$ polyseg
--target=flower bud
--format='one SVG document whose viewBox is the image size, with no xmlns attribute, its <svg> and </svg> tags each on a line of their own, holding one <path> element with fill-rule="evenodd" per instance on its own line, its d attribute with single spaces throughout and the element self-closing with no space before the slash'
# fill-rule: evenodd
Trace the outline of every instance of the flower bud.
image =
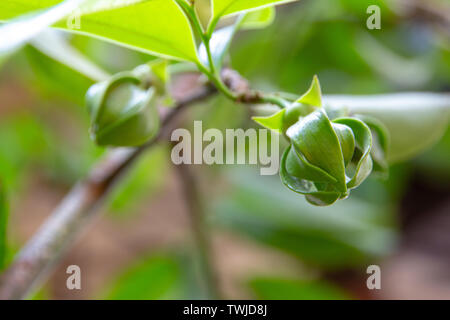
<svg viewBox="0 0 450 320">
<path fill-rule="evenodd" d="M 153 137 L 158 132 L 160 119 L 156 106 L 156 94 L 153 88 L 144 88 L 140 79 L 135 76 L 131 73 L 126 72 L 117 74 L 110 79 L 93 85 L 88 91 L 86 95 L 86 100 L 88 111 L 91 117 L 91 127 L 90 129 L 91 137 L 98 145 L 105 146 L 138 146 L 143 144 Z"/>
<path fill-rule="evenodd" d="M 388 142 L 386 131 L 381 123 L 369 118 L 343 117 L 345 110 L 328 110 L 329 114 L 334 117 L 331 121 L 322 103 L 321 90 L 319 80 L 315 76 L 308 91 L 291 105 L 268 117 L 253 117 L 256 122 L 268 128 L 284 135 L 289 140 L 290 145 L 285 151 L 282 157 L 280 169 L 280 176 L 283 183 L 293 191 L 303 194 L 310 203 L 321 206 L 332 204 L 338 200 L 348 197 L 350 190 L 357 187 L 366 179 L 373 169 L 377 172 L 384 174 L 387 172 L 387 163 L 385 158 Z"/>
<path fill-rule="evenodd" d="M 316 205 L 329 205 L 340 199 L 346 198 L 350 190 L 358 186 L 365 180 L 372 170 L 372 160 L 370 154 L 372 143 L 372 136 L 369 128 L 362 121 L 355 118 L 339 118 L 332 121 L 327 117 L 324 109 L 320 108 L 301 119 L 285 132 L 291 143 L 284 153 L 281 163 L 280 174 L 282 181 L 287 187 L 294 191 L 305 195 L 309 202 Z"/>
</svg>

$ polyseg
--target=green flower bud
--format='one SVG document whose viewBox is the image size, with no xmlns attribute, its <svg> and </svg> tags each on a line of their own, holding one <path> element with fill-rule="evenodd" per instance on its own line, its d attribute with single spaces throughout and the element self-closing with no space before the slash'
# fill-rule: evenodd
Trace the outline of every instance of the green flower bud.
<svg viewBox="0 0 450 320">
<path fill-rule="evenodd" d="M 309 202 L 316 205 L 329 205 L 348 196 L 351 189 L 355 188 L 363 182 L 371 172 L 373 163 L 370 154 L 372 143 L 372 137 L 370 129 L 361 120 L 354 118 L 339 118 L 331 121 L 321 107 L 317 110 L 301 118 L 285 132 L 291 143 L 284 153 L 281 161 L 280 174 L 283 183 L 292 190 L 305 195 Z"/>
<path fill-rule="evenodd" d="M 93 85 L 88 91 L 86 95 L 87 108 L 91 118 L 91 126 L 90 131 L 91 137 L 98 145 L 105 146 L 138 146 L 143 144 L 153 137 L 158 132 L 160 119 L 156 106 L 156 98 L 155 89 L 152 88 L 148 89 L 143 86 L 141 80 L 132 73 L 125 72 L 115 75 L 111 79 Z"/>
<path fill-rule="evenodd" d="M 331 121 L 326 110 L 322 107 L 321 90 L 319 80 L 315 76 L 308 91 L 291 105 L 268 117 L 253 117 L 255 121 L 265 127 L 284 135 L 290 141 L 290 145 L 285 151 L 281 160 L 280 175 L 282 182 L 289 188 L 294 191 L 305 195 L 307 201 L 315 205 L 330 205 L 338 200 L 348 197 L 350 190 L 357 187 L 366 179 L 373 169 L 377 172 L 387 173 L 387 164 L 385 157 L 388 141 L 385 128 L 374 119 L 343 117 L 346 111 L 329 109 L 328 113 L 334 117 Z"/>
</svg>

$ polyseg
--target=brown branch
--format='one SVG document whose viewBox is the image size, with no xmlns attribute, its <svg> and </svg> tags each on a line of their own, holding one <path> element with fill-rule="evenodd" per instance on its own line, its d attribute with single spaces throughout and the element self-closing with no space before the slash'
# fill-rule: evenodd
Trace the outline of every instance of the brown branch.
<svg viewBox="0 0 450 320">
<path fill-rule="evenodd" d="M 110 152 L 92 171 L 85 180 L 78 183 L 69 193 L 32 238 L 28 242 L 5 272 L 0 279 L 0 299 L 22 299 L 27 297 L 33 289 L 45 280 L 59 259 L 71 245 L 80 233 L 96 214 L 114 185 L 119 179 L 143 152 L 158 142 L 167 139 L 173 129 L 177 117 L 187 106 L 200 101 L 210 96 L 216 91 L 212 88 L 207 86 L 202 86 L 178 102 L 177 106 L 164 116 L 161 130 L 157 137 L 142 147 L 135 149 L 117 149 Z"/>
</svg>

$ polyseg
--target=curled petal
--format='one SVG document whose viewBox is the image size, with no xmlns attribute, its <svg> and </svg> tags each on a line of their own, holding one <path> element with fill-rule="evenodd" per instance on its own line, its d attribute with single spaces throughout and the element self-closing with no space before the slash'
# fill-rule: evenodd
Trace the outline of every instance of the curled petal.
<svg viewBox="0 0 450 320">
<path fill-rule="evenodd" d="M 333 121 L 335 123 L 344 125 L 350 128 L 354 134 L 357 151 L 353 157 L 352 162 L 349 169 L 353 169 L 347 182 L 347 187 L 350 189 L 357 187 L 366 179 L 371 172 L 373 164 L 372 159 L 370 156 L 370 152 L 372 147 L 372 137 L 370 129 L 365 123 L 358 119 L 354 118 L 340 118 Z"/>
<path fill-rule="evenodd" d="M 316 184 L 311 181 L 303 179 L 293 175 L 288 172 L 288 167 L 287 162 L 289 156 L 292 156 L 291 151 L 291 147 L 288 147 L 285 151 L 282 157 L 280 169 L 280 176 L 283 183 L 285 185 L 290 189 L 295 192 L 305 195 L 307 200 L 314 205 L 318 205 L 322 206 L 327 205 L 331 205 L 341 197 L 341 193 L 334 191 L 322 191 L 317 188 Z"/>
</svg>

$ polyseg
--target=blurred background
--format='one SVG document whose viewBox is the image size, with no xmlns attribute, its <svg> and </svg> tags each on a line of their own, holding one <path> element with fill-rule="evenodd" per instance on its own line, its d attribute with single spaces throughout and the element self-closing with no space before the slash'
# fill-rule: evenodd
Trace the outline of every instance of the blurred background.
<svg viewBox="0 0 450 320">
<path fill-rule="evenodd" d="M 371 177 L 345 200 L 326 208 L 312 207 L 300 196 L 286 189 L 277 176 L 260 176 L 258 168 L 250 166 L 194 166 L 207 210 L 208 230 L 211 236 L 213 265 L 218 275 L 218 284 L 223 297 L 233 299 L 375 299 L 450 298 L 450 129 L 440 142 L 412 160 L 392 165 L 387 181 Z M 372 94 L 405 91 L 450 92 L 450 56 L 449 1 L 329 0 L 304 0 L 278 7 L 275 23 L 263 30 L 241 32 L 232 44 L 230 65 L 251 81 L 253 88 L 300 93 L 306 90 L 314 74 L 319 75 L 324 94 Z M 175 171 L 171 164 L 169 145 L 160 145 L 144 155 L 110 197 L 102 215 L 82 236 L 34 299 L 193 299 L 206 297 L 197 263 L 189 218 Z M 27 46 L 0 68 L 0 177 L 9 193 L 11 210 L 8 234 L 10 260 L 38 228 L 75 182 L 84 176 L 106 150 L 95 146 L 88 136 L 89 119 L 84 104 L 84 95 L 92 81 L 41 53 L 32 46 Z M 70 43 L 107 71 L 112 73 L 133 68 L 153 58 L 85 36 L 69 35 Z M 246 108 L 218 97 L 192 108 L 184 127 L 190 128 L 194 119 L 202 119 L 204 128 L 244 128 L 253 126 Z M 82 273 L 82 290 L 66 289 L 66 267 L 73 264 L 79 265 Z M 366 29 L 367 7 L 372 4 L 381 6 L 382 30 Z M 381 266 L 381 290 L 368 290 L 366 269 L 371 263 Z"/>
</svg>

